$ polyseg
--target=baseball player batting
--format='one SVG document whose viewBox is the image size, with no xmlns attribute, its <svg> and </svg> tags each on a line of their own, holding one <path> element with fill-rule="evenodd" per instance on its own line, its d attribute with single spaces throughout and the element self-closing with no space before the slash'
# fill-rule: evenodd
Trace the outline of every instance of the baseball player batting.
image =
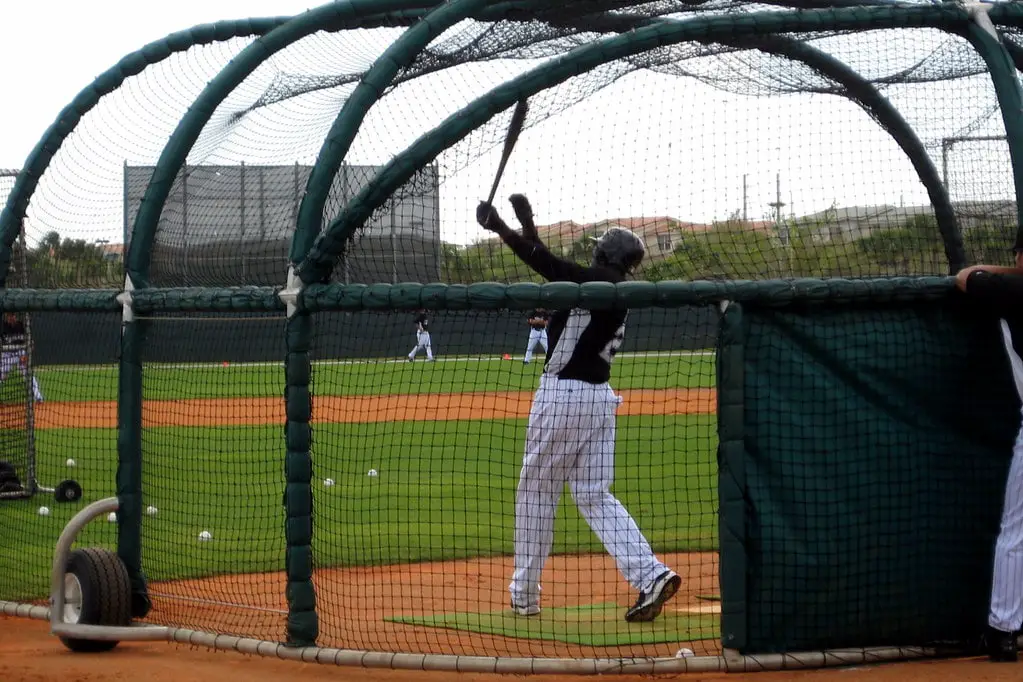
<svg viewBox="0 0 1023 682">
<path fill-rule="evenodd" d="M 652 622 L 681 585 L 681 577 L 659 561 L 628 511 L 610 492 L 614 470 L 616 412 L 622 399 L 609 386 L 611 364 L 623 339 L 627 310 L 587 310 L 579 308 L 553 312 L 548 328 L 552 346 L 528 418 L 525 451 L 516 494 L 514 544 L 514 568 L 509 588 L 512 610 L 517 615 L 534 616 L 540 613 L 540 580 L 543 567 L 552 547 L 555 513 L 564 486 L 567 482 L 579 511 L 614 560 L 623 577 L 639 594 L 635 604 L 624 613 L 626 622 Z M 611 227 L 596 243 L 591 266 L 585 267 L 553 255 L 537 237 L 528 200 L 520 194 L 510 199 L 523 228 L 523 237 L 507 226 L 490 203 L 480 202 L 476 220 L 487 230 L 497 233 L 522 261 L 549 281 L 587 282 L 592 281 L 621 282 L 640 263 L 646 251 L 642 241 L 632 231 Z"/>
<path fill-rule="evenodd" d="M 413 362 L 419 350 L 424 349 L 427 356 L 427 361 L 434 361 L 434 356 L 432 350 L 431 336 L 429 330 L 430 322 L 425 310 L 420 308 L 414 321 L 416 328 L 416 344 L 407 357 L 407 362 Z"/>
<path fill-rule="evenodd" d="M 1015 662 L 1018 658 L 1017 638 L 1023 625 L 1023 426 L 1016 437 L 1007 479 L 999 534 L 995 546 L 988 623 L 984 638 L 984 645 L 990 660 L 994 662 Z M 1016 268 L 982 265 L 972 266 L 959 272 L 956 278 L 956 286 L 968 295 L 990 306 L 998 315 L 1004 343 L 1019 396 L 1023 401 L 1023 313 L 1020 308 L 1023 297 L 1023 245 L 1016 245 Z"/>
<path fill-rule="evenodd" d="M 529 316 L 528 321 L 530 328 L 525 355 L 524 354 L 523 364 L 529 364 L 532 359 L 534 350 L 537 344 L 541 345 L 545 354 L 548 355 L 548 339 L 547 328 L 549 315 L 545 309 L 541 308 L 537 308 L 532 311 Z"/>
<path fill-rule="evenodd" d="M 23 377 L 28 377 L 27 364 L 28 360 L 27 345 L 27 337 L 24 326 L 14 313 L 5 313 L 0 328 L 0 336 L 2 336 L 2 350 L 0 350 L 0 382 L 4 382 L 12 369 L 17 369 Z M 35 402 L 43 402 L 43 396 L 37 378 L 33 375 L 30 382 Z"/>
</svg>

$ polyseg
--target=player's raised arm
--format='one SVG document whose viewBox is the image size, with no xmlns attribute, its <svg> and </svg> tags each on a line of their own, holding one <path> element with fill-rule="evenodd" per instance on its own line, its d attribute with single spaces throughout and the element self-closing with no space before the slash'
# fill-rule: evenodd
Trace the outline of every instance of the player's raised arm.
<svg viewBox="0 0 1023 682">
<path fill-rule="evenodd" d="M 517 219 L 522 226 L 522 236 L 526 239 L 541 245 L 544 245 L 538 233 L 534 220 L 534 216 L 531 205 L 527 197 L 522 194 L 514 194 L 509 197 L 509 201 L 512 205 L 515 214 Z"/>
<path fill-rule="evenodd" d="M 542 243 L 525 238 L 508 226 L 491 204 L 481 201 L 477 208 L 477 222 L 486 229 L 498 235 L 529 267 L 549 281 L 570 281 L 578 283 L 589 281 L 607 281 L 607 277 L 591 268 L 587 268 L 552 254 Z"/>
</svg>

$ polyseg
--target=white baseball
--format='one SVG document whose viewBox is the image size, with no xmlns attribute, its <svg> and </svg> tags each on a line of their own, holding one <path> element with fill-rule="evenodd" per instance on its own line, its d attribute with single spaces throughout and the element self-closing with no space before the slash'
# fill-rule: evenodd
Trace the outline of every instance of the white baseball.
<svg viewBox="0 0 1023 682">
<path fill-rule="evenodd" d="M 66 466 L 69 467 L 75 467 L 76 465 L 76 461 L 72 458 L 68 458 L 66 461 Z"/>
<path fill-rule="evenodd" d="M 334 486 L 335 482 L 332 478 L 328 478 L 323 481 L 323 485 L 326 487 L 329 487 Z"/>
<path fill-rule="evenodd" d="M 208 530 L 204 530 L 199 534 L 198 539 L 201 541 L 208 541 L 212 539 L 212 534 Z"/>
<path fill-rule="evenodd" d="M 688 648 L 680 648 L 674 657 L 679 658 L 685 658 L 694 657 L 695 653 L 692 649 Z"/>
<path fill-rule="evenodd" d="M 45 506 L 41 506 L 38 510 L 38 514 L 42 516 L 47 516 L 51 513 L 49 508 Z"/>
<path fill-rule="evenodd" d="M 158 511 L 157 507 L 150 505 L 146 507 L 146 514 L 151 516 L 156 515 Z"/>
<path fill-rule="evenodd" d="M 379 475 L 376 469 L 371 469 L 367 472 L 367 476 L 371 477 L 375 477 Z"/>
<path fill-rule="evenodd" d="M 107 521 L 112 523 L 117 521 L 117 517 L 116 512 L 110 512 L 107 517 Z"/>
</svg>

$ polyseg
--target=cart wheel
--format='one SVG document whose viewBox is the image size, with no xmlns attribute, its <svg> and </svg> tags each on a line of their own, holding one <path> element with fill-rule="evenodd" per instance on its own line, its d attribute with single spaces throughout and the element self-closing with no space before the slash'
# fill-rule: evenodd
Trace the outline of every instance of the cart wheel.
<svg viewBox="0 0 1023 682">
<path fill-rule="evenodd" d="M 83 492 L 81 486 L 75 481 L 70 479 L 61 482 L 56 488 L 54 492 L 55 498 L 57 502 L 74 502 L 82 498 Z"/>
<path fill-rule="evenodd" d="M 94 625 L 126 626 L 131 624 L 131 588 L 127 570 L 120 558 L 110 550 L 98 548 L 75 549 L 69 556 L 64 582 L 65 598 L 64 622 Z M 81 639 L 61 636 L 61 640 L 70 650 L 78 652 L 99 652 L 111 650 L 117 645 L 118 641 Z"/>
</svg>

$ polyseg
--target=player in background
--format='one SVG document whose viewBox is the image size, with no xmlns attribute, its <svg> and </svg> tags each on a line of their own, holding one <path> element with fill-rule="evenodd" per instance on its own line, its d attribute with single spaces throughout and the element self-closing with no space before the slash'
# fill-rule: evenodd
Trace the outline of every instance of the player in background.
<svg viewBox="0 0 1023 682">
<path fill-rule="evenodd" d="M 416 344 L 407 357 L 407 362 L 413 362 L 416 355 L 420 349 L 425 349 L 427 357 L 427 361 L 434 361 L 434 356 L 432 350 L 431 337 L 429 329 L 430 321 L 425 309 L 418 309 L 416 318 L 414 320 L 416 328 Z"/>
<path fill-rule="evenodd" d="M 530 329 L 527 343 L 527 347 L 522 364 L 529 364 L 532 358 L 534 349 L 537 344 L 541 345 L 546 356 L 548 353 L 548 340 L 547 327 L 549 319 L 549 314 L 544 308 L 536 308 L 529 315 L 528 322 Z"/>
<path fill-rule="evenodd" d="M 1018 658 L 1017 638 L 1023 625 L 1023 425 L 1014 444 L 1005 491 L 1000 529 L 995 546 L 988 623 L 984 638 L 984 645 L 990 660 L 996 662 L 1015 662 Z M 1018 394 L 1023 402 L 1023 246 L 1015 249 L 1016 268 L 984 265 L 971 266 L 960 271 L 956 277 L 956 286 L 970 297 L 987 306 L 998 316 L 1004 344 L 1009 360 Z"/>
<path fill-rule="evenodd" d="M 24 325 L 15 313 L 8 312 L 4 314 L 0 330 L 0 343 L 3 347 L 0 351 L 0 382 L 5 381 L 10 371 L 16 368 L 23 377 L 28 377 L 27 362 L 28 364 L 27 337 Z M 33 374 L 31 381 L 33 399 L 37 402 L 43 402 L 43 397 L 38 380 Z"/>
<path fill-rule="evenodd" d="M 554 520 L 559 499 L 567 482 L 579 511 L 615 561 L 620 573 L 640 593 L 634 605 L 624 613 L 626 622 L 649 622 L 659 615 L 665 602 L 677 592 L 682 578 L 659 561 L 628 511 L 610 492 L 614 471 L 616 412 L 621 401 L 609 385 L 611 364 L 624 336 L 625 310 L 591 310 L 579 309 L 555 311 L 548 326 L 552 347 L 530 410 L 523 461 L 516 493 L 514 544 L 514 568 L 509 588 L 512 609 L 517 615 L 532 616 L 540 613 L 540 577 L 553 543 Z M 621 282 L 640 263 L 646 251 L 642 241 L 628 229 L 611 228 L 596 242 L 592 266 L 586 267 L 555 256 L 538 240 L 528 199 L 515 194 L 509 199 L 523 228 L 523 236 L 511 229 L 489 203 L 481 202 L 477 208 L 477 222 L 486 229 L 499 235 L 523 262 L 549 281 L 589 282 L 594 281 Z"/>
</svg>

